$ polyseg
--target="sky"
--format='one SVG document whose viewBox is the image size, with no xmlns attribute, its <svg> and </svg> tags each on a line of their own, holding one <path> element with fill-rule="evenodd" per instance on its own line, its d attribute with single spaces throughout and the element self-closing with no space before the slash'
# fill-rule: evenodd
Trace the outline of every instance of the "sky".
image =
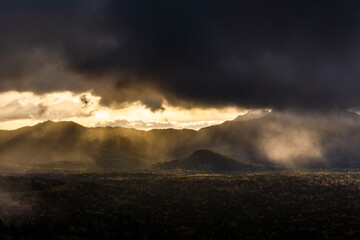
<svg viewBox="0 0 360 240">
<path fill-rule="evenodd" d="M 360 105 L 360 14 L 360 1 L 320 0 L 316 1 L 260 0 L 206 0 L 153 0 L 52 0 L 1 0 L 0 8 L 0 129 L 12 129 L 47 120 L 72 120 L 89 127 L 100 126 L 122 126 L 143 129 L 174 127 L 196 129 L 230 120 L 252 108 L 293 109 L 324 111 L 335 109 L 359 109 Z"/>
<path fill-rule="evenodd" d="M 248 109 L 241 109 L 237 107 L 220 107 L 216 108 L 208 107 L 204 108 L 196 107 L 190 109 L 179 107 L 164 105 L 165 110 L 159 111 L 152 111 L 139 101 L 125 104 L 120 108 L 112 108 L 101 104 L 101 97 L 95 95 L 91 92 L 74 93 L 69 91 L 47 93 L 38 95 L 31 92 L 23 92 L 11 91 L 9 92 L 0 93 L 0 129 L 5 129 L 10 130 L 25 126 L 31 126 L 48 120 L 57 121 L 72 121 L 87 127 L 124 127 L 145 130 L 170 128 L 181 129 L 192 129 L 196 130 L 213 125 L 220 124 L 227 120 L 232 120 L 238 116 L 247 113 Z"/>
</svg>

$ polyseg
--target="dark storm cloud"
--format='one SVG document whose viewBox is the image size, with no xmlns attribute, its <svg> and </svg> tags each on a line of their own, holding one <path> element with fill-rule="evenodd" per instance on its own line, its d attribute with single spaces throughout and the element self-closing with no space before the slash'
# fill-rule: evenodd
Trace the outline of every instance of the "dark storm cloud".
<svg viewBox="0 0 360 240">
<path fill-rule="evenodd" d="M 78 90 L 90 88 L 104 97 L 104 102 L 141 100 L 153 110 L 162 109 L 163 98 L 173 104 L 236 104 L 246 107 L 271 107 L 275 108 L 298 107 L 308 108 L 359 107 L 360 75 L 360 1 L 264 1 L 257 0 L 235 1 L 189 1 L 148 1 L 144 0 L 90 1 L 4 1 L 0 2 L 0 86 L 2 90 L 13 89 L 29 89 L 39 91 L 50 91 L 62 89 Z"/>
</svg>

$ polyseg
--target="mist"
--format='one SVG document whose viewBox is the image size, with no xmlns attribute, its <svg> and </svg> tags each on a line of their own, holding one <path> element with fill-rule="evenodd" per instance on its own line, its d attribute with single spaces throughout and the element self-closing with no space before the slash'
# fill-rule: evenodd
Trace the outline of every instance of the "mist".
<svg viewBox="0 0 360 240">
<path fill-rule="evenodd" d="M 23 172 L 58 170 L 91 171 L 97 171 L 121 169 L 145 169 L 155 163 L 174 160 L 184 157 L 199 149 L 208 149 L 247 163 L 278 165 L 289 169 L 320 168 L 355 167 L 360 166 L 358 158 L 360 154 L 360 123 L 358 114 L 346 111 L 313 112 L 295 110 L 280 111 L 276 110 L 259 118 L 251 119 L 251 112 L 232 121 L 228 121 L 222 124 L 204 128 L 198 131 L 190 130 L 160 129 L 147 131 L 118 127 L 105 127 L 87 128 L 71 122 L 45 122 L 32 127 L 27 127 L 16 130 L 2 132 L 0 142 L 0 163 L 4 169 L 16 169 Z"/>
</svg>

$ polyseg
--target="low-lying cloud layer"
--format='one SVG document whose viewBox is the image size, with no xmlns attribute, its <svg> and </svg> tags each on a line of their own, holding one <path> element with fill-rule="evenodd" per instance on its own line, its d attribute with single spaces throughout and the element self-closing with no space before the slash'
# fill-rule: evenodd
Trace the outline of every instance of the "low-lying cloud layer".
<svg viewBox="0 0 360 240">
<path fill-rule="evenodd" d="M 360 1 L 256 1 L 252 0 L 234 1 L 230 0 L 218 1 L 188 0 L 184 1 L 110 0 L 72 1 L 64 0 L 46 1 L 5 0 L 0 2 L 0 91 L 14 90 L 39 92 L 66 91 L 82 92 L 92 90 L 102 97 L 102 104 L 121 107 L 124 102 L 140 102 L 153 111 L 164 111 L 164 102 L 174 106 L 186 107 L 236 104 L 243 107 L 298 108 L 314 108 L 319 109 L 360 107 L 359 97 L 360 31 Z"/>
<path fill-rule="evenodd" d="M 76 94 L 69 92 L 61 92 L 38 95 L 28 92 L 8 92 L 0 94 L 0 122 L 5 121 L 27 119 L 46 120 L 50 119 L 55 120 L 67 119 L 71 117 L 83 117 L 92 115 L 94 111 L 99 108 L 100 97 L 94 96 L 89 92 L 81 94 Z M 84 98 L 86 98 L 86 103 L 84 102 Z"/>
<path fill-rule="evenodd" d="M 130 121 L 126 119 L 116 119 L 118 120 L 110 121 L 105 121 L 99 122 L 94 126 L 99 127 L 119 127 L 134 128 L 142 130 L 161 129 L 166 129 L 170 128 L 179 129 L 191 129 L 198 130 L 202 128 L 220 124 L 225 122 L 221 120 L 197 121 L 179 122 L 175 121 L 168 122 L 170 121 L 148 121 L 138 120 Z"/>
<path fill-rule="evenodd" d="M 130 103 L 123 103 L 121 109 L 116 109 L 101 105 L 101 97 L 89 92 L 76 93 L 67 91 L 63 92 L 56 92 L 44 94 L 35 94 L 31 92 L 20 92 L 12 91 L 10 92 L 0 93 L 0 129 L 13 129 L 42 122 L 47 120 L 58 121 L 73 121 L 88 127 L 99 127 L 112 126 L 133 128 L 145 130 L 164 128 L 175 128 L 179 129 L 188 128 L 197 130 L 201 128 L 221 123 L 225 121 L 234 119 L 237 115 L 245 113 L 247 110 L 234 107 L 210 108 L 195 108 L 189 109 L 185 108 L 168 106 L 164 102 L 164 111 L 153 111 L 147 106 L 140 102 Z"/>
</svg>

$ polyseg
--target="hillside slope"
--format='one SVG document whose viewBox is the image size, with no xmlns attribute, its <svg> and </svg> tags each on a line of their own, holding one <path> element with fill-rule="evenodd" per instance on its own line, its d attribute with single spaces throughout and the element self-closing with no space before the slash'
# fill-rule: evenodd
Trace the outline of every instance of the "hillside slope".
<svg viewBox="0 0 360 240">
<path fill-rule="evenodd" d="M 198 172 L 224 173 L 226 172 L 249 171 L 256 171 L 265 170 L 266 166 L 250 164 L 238 161 L 223 155 L 214 152 L 209 150 L 198 150 L 186 157 L 181 159 L 168 162 L 159 163 L 153 164 L 153 169 L 168 170 L 188 170 Z"/>
</svg>

